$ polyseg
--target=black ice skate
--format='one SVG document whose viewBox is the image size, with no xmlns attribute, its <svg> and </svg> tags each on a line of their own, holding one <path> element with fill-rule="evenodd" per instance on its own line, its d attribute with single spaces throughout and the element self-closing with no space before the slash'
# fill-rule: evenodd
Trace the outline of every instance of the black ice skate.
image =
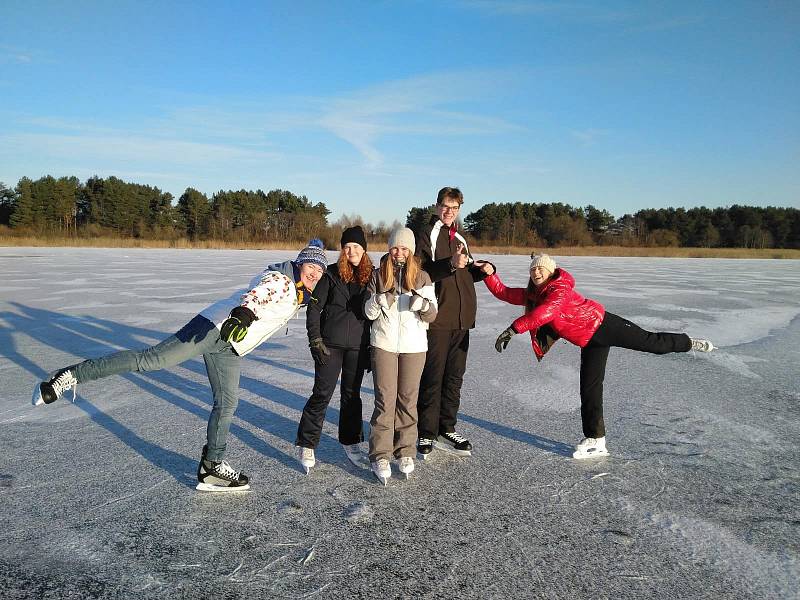
<svg viewBox="0 0 800 600">
<path fill-rule="evenodd" d="M 428 460 L 434 448 L 434 441 L 430 439 L 426 438 L 419 438 L 417 446 L 417 450 L 419 457 L 423 460 Z"/>
<path fill-rule="evenodd" d="M 469 440 L 456 432 L 449 432 L 447 433 L 441 433 L 435 443 L 436 447 L 460 456 L 471 456 L 472 446 Z"/>
<path fill-rule="evenodd" d="M 44 381 L 37 384 L 34 389 L 32 399 L 32 405 L 37 406 L 44 404 L 49 404 L 62 397 L 67 390 L 72 390 L 71 401 L 75 401 L 77 394 L 76 390 L 78 382 L 70 370 L 64 370 L 56 373 L 49 381 Z"/>
<path fill-rule="evenodd" d="M 250 489 L 248 477 L 242 473 L 234 470 L 226 461 L 217 462 L 211 461 L 206 458 L 207 447 L 204 446 L 197 474 L 198 482 L 196 489 L 200 491 L 217 492 L 230 492 L 247 491 Z"/>
</svg>

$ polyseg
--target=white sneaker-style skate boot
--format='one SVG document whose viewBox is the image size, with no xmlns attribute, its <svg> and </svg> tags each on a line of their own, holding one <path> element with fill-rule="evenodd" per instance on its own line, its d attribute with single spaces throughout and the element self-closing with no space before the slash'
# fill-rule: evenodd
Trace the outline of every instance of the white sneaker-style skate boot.
<svg viewBox="0 0 800 600">
<path fill-rule="evenodd" d="M 373 472 L 378 479 L 385 486 L 387 485 L 388 481 L 391 477 L 391 468 L 389 460 L 385 459 L 379 459 L 371 463 L 371 468 Z"/>
<path fill-rule="evenodd" d="M 308 475 L 311 468 L 315 466 L 315 455 L 313 449 L 300 446 L 296 447 L 296 455 L 303 468 L 306 475 Z"/>
<path fill-rule="evenodd" d="M 711 341 L 703 339 L 697 339 L 691 338 L 691 349 L 695 351 L 702 352 L 710 352 L 716 348 Z"/>
<path fill-rule="evenodd" d="M 584 438 L 576 447 L 573 453 L 573 459 L 584 459 L 605 456 L 609 454 L 606 448 L 605 437 L 601 437 L 599 438 Z"/>
<path fill-rule="evenodd" d="M 32 401 L 33 406 L 38 406 L 44 404 L 50 404 L 63 396 L 67 390 L 72 390 L 71 401 L 75 402 L 77 395 L 76 389 L 78 382 L 70 370 L 64 370 L 59 372 L 48 381 L 44 381 L 37 384 L 33 390 Z"/>
<path fill-rule="evenodd" d="M 410 474 L 414 471 L 415 467 L 414 461 L 413 457 L 401 457 L 398 462 L 398 468 L 401 473 L 404 474 L 406 479 L 409 479 Z"/>
</svg>

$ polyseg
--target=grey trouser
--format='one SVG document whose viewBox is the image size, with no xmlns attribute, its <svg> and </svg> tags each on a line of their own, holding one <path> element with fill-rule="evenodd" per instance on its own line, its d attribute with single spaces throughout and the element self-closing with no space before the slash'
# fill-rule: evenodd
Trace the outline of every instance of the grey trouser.
<svg viewBox="0 0 800 600">
<path fill-rule="evenodd" d="M 375 408 L 370 422 L 369 453 L 370 460 L 398 458 L 408 456 L 412 457 L 416 455 L 417 423 L 417 402 L 420 379 L 425 363 L 426 352 L 397 354 L 372 347 L 372 365 L 375 394 Z"/>
<path fill-rule="evenodd" d="M 203 316 L 197 315 L 179 331 L 156 345 L 139 351 L 125 350 L 95 359 L 91 359 L 69 367 L 79 384 L 121 373 L 136 371 L 143 372 L 159 370 L 180 364 L 198 355 L 203 355 L 214 401 L 207 429 L 207 459 L 214 461 L 221 461 L 225 452 L 227 435 L 237 405 L 240 374 L 240 357 L 236 355 L 229 343 L 222 341 L 214 324 Z"/>
</svg>

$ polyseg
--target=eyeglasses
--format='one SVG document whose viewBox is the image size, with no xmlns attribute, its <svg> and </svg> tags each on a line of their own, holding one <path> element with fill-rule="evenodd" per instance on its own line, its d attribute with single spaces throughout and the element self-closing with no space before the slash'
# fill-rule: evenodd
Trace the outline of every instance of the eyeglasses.
<svg viewBox="0 0 800 600">
<path fill-rule="evenodd" d="M 445 212 L 450 213 L 456 212 L 460 209 L 460 205 L 446 205 L 442 204 L 438 206 L 442 212 L 445 213 Z"/>
</svg>

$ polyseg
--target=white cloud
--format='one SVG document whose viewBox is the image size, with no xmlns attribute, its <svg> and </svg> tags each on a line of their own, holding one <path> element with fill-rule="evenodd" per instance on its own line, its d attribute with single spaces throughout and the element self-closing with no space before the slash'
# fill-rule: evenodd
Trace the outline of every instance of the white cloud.
<svg viewBox="0 0 800 600">
<path fill-rule="evenodd" d="M 330 109 L 318 120 L 319 125 L 351 144 L 363 155 L 369 167 L 374 168 L 382 164 L 383 156 L 377 148 L 377 142 L 382 136 L 404 134 L 427 135 L 468 135 L 491 134 L 519 128 L 513 124 L 501 118 L 445 109 L 450 106 L 477 101 L 511 81 L 510 74 L 502 71 L 464 72 L 434 74 L 383 83 L 330 100 Z"/>
<path fill-rule="evenodd" d="M 0 136 L 0 145 L 15 152 L 36 154 L 64 158 L 75 157 L 83 161 L 116 162 L 164 162 L 169 164 L 190 165 L 213 165 L 223 161 L 246 161 L 251 162 L 272 159 L 275 154 L 217 144 L 199 143 L 145 136 L 127 135 L 122 131 L 112 135 L 75 135 L 44 133 L 14 133 Z"/>
<path fill-rule="evenodd" d="M 574 130 L 570 132 L 572 136 L 579 140 L 583 146 L 590 146 L 595 144 L 602 138 L 610 134 L 610 131 L 606 129 L 600 129 L 588 128 L 590 129 L 578 130 Z"/>
<path fill-rule="evenodd" d="M 14 115 L 0 140 L 6 156 L 25 156 L 27 163 L 90 165 L 99 171 L 158 172 L 194 172 L 195 177 L 225 172 L 226 180 L 249 173 L 265 172 L 261 165 L 281 170 L 282 175 L 306 171 L 309 164 L 316 171 L 343 169 L 366 170 L 373 176 L 392 175 L 407 165 L 385 163 L 381 143 L 391 144 L 392 138 L 409 135 L 434 137 L 492 135 L 521 128 L 499 116 L 483 114 L 482 102 L 513 85 L 516 78 L 509 71 L 445 72 L 387 82 L 329 97 L 280 98 L 237 103 L 214 97 L 205 104 L 173 107 L 159 114 L 119 125 L 92 118 L 70 119 L 56 115 L 29 117 Z M 324 143 L 330 134 L 350 145 L 364 161 L 359 164 L 344 152 L 333 156 L 328 150 L 318 152 L 314 140 Z"/>
</svg>

